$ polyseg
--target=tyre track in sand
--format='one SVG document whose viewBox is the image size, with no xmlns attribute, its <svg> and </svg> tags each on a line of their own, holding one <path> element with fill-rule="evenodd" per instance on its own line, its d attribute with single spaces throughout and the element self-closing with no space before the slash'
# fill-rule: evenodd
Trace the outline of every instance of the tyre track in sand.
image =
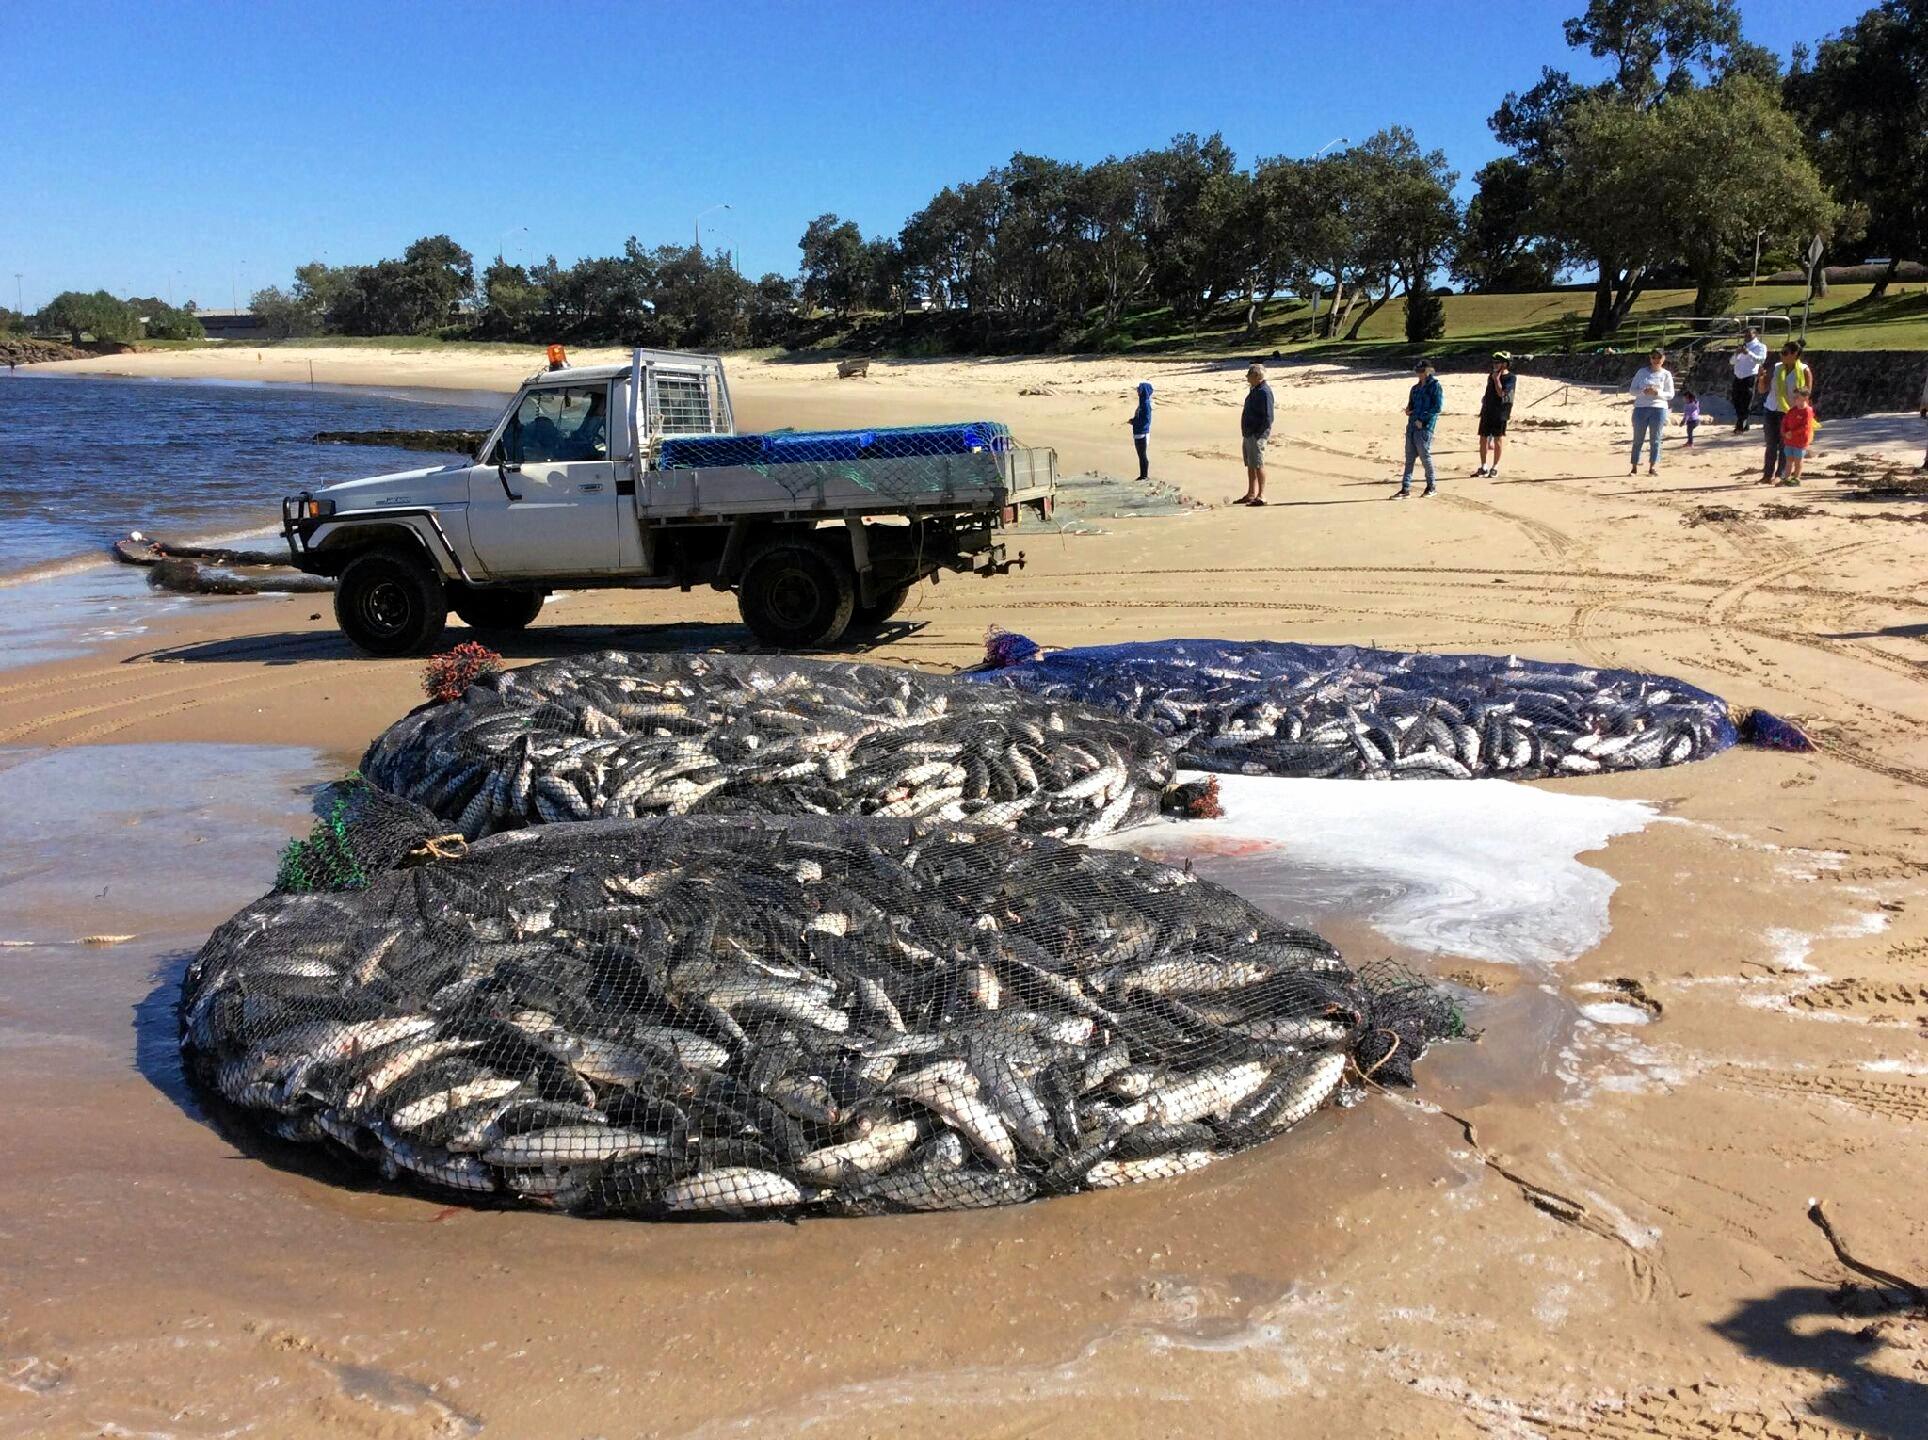
<svg viewBox="0 0 1928 1440">
<path fill-rule="evenodd" d="M 241 693 L 273 693 L 306 683 L 305 676 L 267 678 L 253 672 L 224 678 L 198 679 L 195 683 L 150 691 L 133 685 L 134 692 L 104 703 L 68 708 L 0 729 L 0 744 L 12 743 L 40 731 L 134 706 L 140 707 L 134 714 L 69 733 L 53 743 L 58 746 L 83 744 L 102 735 L 113 734 L 159 716 L 177 714 L 198 708 L 214 692 L 243 687 Z M 174 705 L 157 705 L 157 702 L 180 696 L 195 697 Z"/>
</svg>

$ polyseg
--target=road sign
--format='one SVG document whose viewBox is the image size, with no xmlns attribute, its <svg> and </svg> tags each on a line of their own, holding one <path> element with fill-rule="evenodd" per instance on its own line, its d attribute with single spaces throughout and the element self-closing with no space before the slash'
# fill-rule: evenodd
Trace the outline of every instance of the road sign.
<svg viewBox="0 0 1928 1440">
<path fill-rule="evenodd" d="M 1807 264 L 1810 269 L 1817 265 L 1825 251 L 1825 236 L 1816 232 L 1807 251 Z"/>
</svg>

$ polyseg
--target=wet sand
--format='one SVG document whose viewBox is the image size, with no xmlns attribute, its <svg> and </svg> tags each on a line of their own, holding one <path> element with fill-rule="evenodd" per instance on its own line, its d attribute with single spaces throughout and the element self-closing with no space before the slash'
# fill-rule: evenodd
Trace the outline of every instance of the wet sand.
<svg viewBox="0 0 1928 1440">
<path fill-rule="evenodd" d="M 268 885 L 280 838 L 303 825 L 305 787 L 351 764 L 371 734 L 415 702 L 418 665 L 352 659 L 313 596 L 194 604 L 81 655 L 0 674 L 0 743 L 14 816 L 0 832 L 0 938 L 34 943 L 0 949 L 0 1434 L 681 1435 L 812 1434 L 1928 1436 L 1928 1331 L 1856 1294 L 1802 1209 L 1823 1194 L 1850 1245 L 1875 1265 L 1928 1277 L 1928 925 L 1923 906 L 1928 526 L 1862 517 L 1920 502 L 1856 503 L 1826 486 L 1767 493 L 1743 476 L 1759 449 L 1715 434 L 1655 480 L 1624 475 L 1625 410 L 1526 378 L 1503 480 L 1470 482 L 1472 382 L 1449 376 L 1442 498 L 1387 504 L 1404 378 L 1283 371 L 1270 509 L 1104 521 L 1105 535 L 1026 535 L 1023 573 L 923 590 L 874 655 L 943 670 L 974 662 L 991 622 L 1058 644 L 1168 635 L 1290 638 L 1500 651 L 1662 670 L 1808 723 L 1824 746 L 1814 757 L 1740 751 L 1674 770 L 1532 787 L 1644 803 L 1655 813 L 1583 859 L 1612 880 L 1606 936 L 1575 958 L 1501 964 L 1439 900 L 1428 931 L 1341 894 L 1320 921 L 1352 957 L 1388 955 L 1461 984 L 1482 1040 L 1429 1056 L 1415 1096 L 1376 1096 L 1185 1180 L 983 1214 L 798 1225 L 648 1226 L 474 1210 L 381 1190 L 301 1153 L 222 1133 L 179 1085 L 169 1007 L 181 964 L 208 927 Z M 874 366 L 870 381 L 836 382 L 824 366 L 750 365 L 734 373 L 746 425 L 1001 416 L 1073 471 L 1124 469 L 1131 369 L 1112 361 Z M 513 648 L 512 661 L 605 646 L 747 645 L 727 595 L 571 594 Z M 1235 370 L 1164 367 L 1153 473 L 1210 503 L 1237 494 Z M 1917 442 L 1898 421 L 1828 424 L 1818 472 L 1856 444 L 1912 462 Z M 1690 506 L 1719 503 L 1741 519 L 1687 526 Z M 1317 871 L 1318 824 L 1289 844 Z M 1769 519 L 1792 493 L 1819 514 Z M 122 776 L 92 801 L 75 776 Z M 1468 806 L 1467 830 L 1510 824 Z"/>
</svg>

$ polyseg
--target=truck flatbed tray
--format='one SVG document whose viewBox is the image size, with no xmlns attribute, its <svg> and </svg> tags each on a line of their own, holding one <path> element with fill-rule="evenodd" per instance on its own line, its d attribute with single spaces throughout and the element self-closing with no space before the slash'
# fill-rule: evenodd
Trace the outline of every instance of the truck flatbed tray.
<svg viewBox="0 0 1928 1440">
<path fill-rule="evenodd" d="M 993 511 L 1053 495 L 1055 455 L 1046 448 L 934 456 L 653 470 L 645 473 L 638 498 L 642 514 L 662 517 L 801 512 L 823 514 Z"/>
<path fill-rule="evenodd" d="M 902 459 L 987 452 L 1002 453 L 1015 448 L 1009 428 L 1000 422 L 979 420 L 946 424 L 819 431 L 784 430 L 747 434 L 677 435 L 662 439 L 656 463 L 663 470 L 858 460 Z"/>
</svg>

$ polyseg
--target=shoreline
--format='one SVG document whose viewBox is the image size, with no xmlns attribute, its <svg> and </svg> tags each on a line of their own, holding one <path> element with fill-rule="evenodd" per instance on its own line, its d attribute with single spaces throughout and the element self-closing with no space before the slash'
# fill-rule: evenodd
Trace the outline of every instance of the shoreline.
<svg viewBox="0 0 1928 1440">
<path fill-rule="evenodd" d="M 354 656 L 317 595 L 185 600 L 132 634 L 0 673 L 0 763 L 42 763 L 44 797 L 14 810 L 31 883 L 59 887 L 59 936 L 139 930 L 148 888 L 175 906 L 126 946 L 40 948 L 0 965 L 0 1103 L 22 1118 L 0 1186 L 17 1226 L 0 1248 L 33 1308 L 0 1318 L 0 1372 L 45 1383 L 0 1390 L 0 1431 L 169 1430 L 190 1405 L 292 1434 L 331 1428 L 632 1431 L 646 1390 L 651 1433 L 1025 1427 L 1127 1440 L 1191 1429 L 1231 1435 L 1384 1433 L 1473 1440 L 1504 1414 L 1551 1436 L 1619 1433 L 1636 1413 L 1657 1433 L 1756 1433 L 1795 1414 L 1809 1436 L 1920 1435 L 1918 1332 L 1835 1303 L 1840 1271 L 1803 1212 L 1822 1193 L 1858 1254 L 1913 1275 L 1928 1244 L 1912 1178 L 1928 1167 L 1928 1085 L 1919 1056 L 1928 1013 L 1928 676 L 1920 662 L 1928 525 L 1885 523 L 1826 484 L 1779 492 L 1754 485 L 1760 436 L 1667 446 L 1661 481 L 1625 474 L 1626 417 L 1615 399 L 1520 381 L 1557 427 L 1518 430 L 1499 482 L 1472 481 L 1471 405 L 1442 422 L 1439 497 L 1394 505 L 1403 378 L 1335 370 L 1282 376 L 1265 511 L 1238 509 L 1237 374 L 1193 365 L 1155 372 L 1154 475 L 1208 502 L 1181 525 L 1124 517 L 1095 534 L 1018 531 L 1030 563 L 1005 579 L 921 588 L 891 631 L 849 656 L 946 672 L 976 662 L 992 624 L 1059 646 L 1195 634 L 1511 654 L 1665 673 L 1807 725 L 1823 748 L 1810 756 L 1741 749 L 1676 769 L 1530 783 L 1534 811 L 1583 795 L 1646 808 L 1653 818 L 1562 864 L 1606 918 L 1597 941 L 1542 975 L 1509 969 L 1441 923 L 1334 925 L 1348 955 L 1387 955 L 1468 988 L 1481 1040 L 1428 1055 L 1411 1103 L 1383 1096 L 1190 1178 L 982 1214 L 772 1225 L 652 1226 L 451 1207 L 319 1167 L 213 1128 L 169 1089 L 170 997 L 181 962 L 243 883 L 181 918 L 174 891 L 222 846 L 257 891 L 315 773 L 355 764 L 371 736 L 418 703 L 421 662 Z M 794 364 L 731 367 L 740 413 L 799 425 L 1000 414 L 1075 476 L 1124 464 L 1131 362 L 876 365 L 864 383 Z M 608 648 L 753 650 L 728 594 L 578 591 L 499 647 L 510 665 Z M 1551 865 L 1560 844 L 1469 809 L 1447 827 L 1489 874 L 1532 845 Z M 1315 871 L 1327 822 L 1310 809 L 1268 817 L 1279 855 Z M 1456 879 L 1429 901 L 1495 926 L 1487 881 Z M 66 776 L 126 776 L 79 830 Z M 1363 800 L 1457 805 L 1445 781 L 1405 781 Z M 1389 852 L 1370 892 L 1385 909 L 1421 883 Z M 1817 479 L 1853 445 L 1881 428 L 1848 421 L 1827 426 Z M 1540 1026 L 1572 1008 L 1587 1022 L 1557 1042 Z M 168 1338 L 191 1326 L 199 1349 L 189 1374 Z M 1629 1022 L 1628 984 L 1657 1003 L 1644 1024 Z"/>
</svg>

